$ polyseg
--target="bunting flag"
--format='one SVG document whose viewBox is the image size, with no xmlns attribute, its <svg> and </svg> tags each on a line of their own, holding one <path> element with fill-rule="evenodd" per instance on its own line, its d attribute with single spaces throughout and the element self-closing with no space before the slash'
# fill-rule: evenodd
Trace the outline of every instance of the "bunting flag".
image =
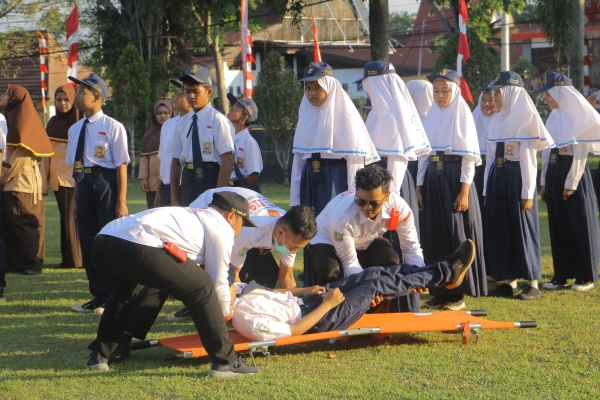
<svg viewBox="0 0 600 400">
<path fill-rule="evenodd" d="M 241 0 L 241 42 L 242 77 L 243 75 L 243 97 L 252 97 L 254 76 L 251 70 L 252 63 L 257 63 L 252 53 L 252 41 L 249 29 L 248 28 L 248 4 L 247 0 Z"/>
<path fill-rule="evenodd" d="M 588 51 L 589 45 L 587 38 L 584 38 L 584 65 L 583 69 L 584 79 L 584 83 L 583 94 L 588 97 L 590 88 L 592 85 L 592 81 L 590 75 L 590 68 L 591 64 Z"/>
<path fill-rule="evenodd" d="M 40 63 L 41 85 L 41 98 L 43 109 L 45 115 L 47 113 L 46 104 L 46 93 L 48 89 L 46 82 L 46 77 L 48 73 L 48 69 L 46 63 L 46 59 L 49 54 L 46 39 L 42 33 L 38 30 L 39 40 L 39 47 Z"/>
<path fill-rule="evenodd" d="M 66 38 L 70 45 L 67 60 L 68 71 L 67 72 L 67 77 L 70 76 L 77 78 L 78 74 L 78 22 L 79 18 L 77 5 L 75 4 L 74 8 L 65 22 L 66 26 Z M 75 87 L 77 85 L 67 78 L 67 84 Z"/>
<path fill-rule="evenodd" d="M 472 104 L 474 104 L 472 95 L 467 82 L 464 78 L 462 72 L 462 65 L 465 64 L 470 57 L 470 52 L 467 37 L 467 30 L 468 14 L 465 0 L 460 0 L 459 5 L 459 34 L 458 45 L 457 68 L 457 72 L 461 80 L 461 92 L 464 99 Z"/>
<path fill-rule="evenodd" d="M 312 24 L 313 35 L 314 45 L 314 62 L 321 62 L 321 56 L 318 41 L 317 30 L 317 26 L 315 22 L 315 18 L 313 13 L 311 16 Z"/>
</svg>

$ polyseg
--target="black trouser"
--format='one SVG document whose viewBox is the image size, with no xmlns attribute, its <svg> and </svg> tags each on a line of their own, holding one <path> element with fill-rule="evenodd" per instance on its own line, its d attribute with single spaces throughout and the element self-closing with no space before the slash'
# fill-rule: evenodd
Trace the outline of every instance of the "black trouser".
<svg viewBox="0 0 600 400">
<path fill-rule="evenodd" d="M 220 168 L 219 164 L 215 162 L 205 162 L 203 172 L 205 176 L 203 182 L 198 182 L 194 169 L 188 169 L 186 164 L 183 165 L 182 180 L 180 188 L 180 202 L 182 206 L 187 207 L 202 194 L 207 190 L 216 188 L 217 185 Z"/>
<path fill-rule="evenodd" d="M 270 250 L 261 255 L 260 253 L 260 249 L 254 248 L 248 251 L 244 264 L 239 274 L 240 280 L 245 283 L 249 283 L 254 280 L 259 285 L 274 289 L 278 281 L 279 267 Z"/>
<path fill-rule="evenodd" d="M 97 333 L 97 338 L 87 347 L 91 350 L 100 352 L 104 357 L 108 357 L 114 350 L 124 331 L 133 307 L 135 300 L 143 286 L 154 287 L 182 301 L 189 310 L 203 345 L 215 363 L 224 365 L 232 362 L 237 358 L 232 343 L 228 336 L 224 318 L 214 288 L 212 280 L 207 273 L 191 260 L 180 263 L 162 249 L 142 245 L 107 235 L 98 235 L 93 245 L 92 258 L 97 271 L 114 289 L 101 318 Z"/>
<path fill-rule="evenodd" d="M 171 206 L 170 191 L 170 184 L 166 184 L 168 185 L 163 185 L 160 192 L 161 196 L 160 207 Z"/>
<path fill-rule="evenodd" d="M 83 266 L 78 232 L 76 210 L 76 188 L 59 186 L 59 190 L 54 192 L 59 210 L 60 215 L 61 249 L 62 263 L 65 268 L 79 268 Z"/>
</svg>

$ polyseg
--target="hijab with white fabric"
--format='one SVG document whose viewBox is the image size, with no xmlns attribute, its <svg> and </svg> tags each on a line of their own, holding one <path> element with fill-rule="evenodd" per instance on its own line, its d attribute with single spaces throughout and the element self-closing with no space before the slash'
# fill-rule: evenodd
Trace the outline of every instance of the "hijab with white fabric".
<svg viewBox="0 0 600 400">
<path fill-rule="evenodd" d="M 431 83 L 427 81 L 423 80 L 412 80 L 407 83 L 407 87 L 408 91 L 419 114 L 421 120 L 423 123 L 426 117 L 433 102 L 433 87 Z"/>
<path fill-rule="evenodd" d="M 450 150 L 450 153 L 472 158 L 476 165 L 481 165 L 481 160 L 477 132 L 472 114 L 467 104 L 461 95 L 460 87 L 452 81 L 444 80 L 451 90 L 452 98 L 449 104 L 445 108 L 441 108 L 438 104 L 434 102 L 431 107 L 423 124 L 431 145 L 432 151 L 441 151 Z"/>
<path fill-rule="evenodd" d="M 330 153 L 343 158 L 349 156 L 359 156 L 364 157 L 364 163 L 369 164 L 380 159 L 359 112 L 336 78 L 329 76 L 324 76 L 318 79 L 318 83 L 327 93 L 327 98 L 324 104 L 318 107 L 311 105 L 305 94 L 300 105 L 299 118 L 294 138 L 293 153 Z"/>
<path fill-rule="evenodd" d="M 554 100 L 558 103 L 558 108 L 552 111 L 546 123 L 546 127 L 557 147 L 563 147 L 573 144 L 590 143 L 590 150 L 596 154 L 600 151 L 600 116 L 596 110 L 591 106 L 581 93 L 572 86 L 555 86 L 547 90 Z"/>
<path fill-rule="evenodd" d="M 511 141 L 535 141 L 535 149 L 539 151 L 554 145 L 554 141 L 545 127 L 531 98 L 524 88 L 516 86 L 503 86 L 494 90 L 500 90 L 502 98 L 502 109 L 495 118 L 492 119 L 488 131 L 487 140 L 492 142 Z"/>
<path fill-rule="evenodd" d="M 480 104 L 481 106 L 482 97 L 485 92 L 482 92 L 479 97 L 478 104 L 473 113 L 473 117 L 477 131 L 479 145 L 481 154 L 485 154 L 487 149 L 487 135 L 490 124 L 492 120 L 497 115 L 496 111 L 489 115 L 486 115 L 481 109 Z"/>
<path fill-rule="evenodd" d="M 389 156 L 398 155 L 412 161 L 423 155 L 429 154 L 430 150 L 429 142 L 417 110 L 403 81 L 395 72 L 383 75 L 371 76 L 362 81 L 365 89 L 371 100 L 373 107 L 366 121 L 366 127 L 380 156 Z"/>
</svg>

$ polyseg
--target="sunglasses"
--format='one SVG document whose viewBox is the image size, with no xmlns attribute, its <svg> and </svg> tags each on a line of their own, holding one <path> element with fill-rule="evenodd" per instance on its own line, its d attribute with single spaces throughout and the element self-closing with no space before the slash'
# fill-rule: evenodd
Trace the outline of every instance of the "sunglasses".
<svg viewBox="0 0 600 400">
<path fill-rule="evenodd" d="M 368 204 L 374 209 L 375 209 L 381 206 L 385 200 L 385 198 L 381 200 L 370 200 L 372 201 L 365 200 L 355 196 L 355 197 L 354 201 L 356 205 L 360 207 L 364 207 Z"/>
</svg>

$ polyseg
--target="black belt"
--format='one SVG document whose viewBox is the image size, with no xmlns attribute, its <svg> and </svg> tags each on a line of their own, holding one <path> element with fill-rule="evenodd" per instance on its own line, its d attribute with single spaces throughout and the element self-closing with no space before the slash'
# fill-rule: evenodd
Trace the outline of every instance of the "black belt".
<svg viewBox="0 0 600 400">
<path fill-rule="evenodd" d="M 462 156 L 454 155 L 444 155 L 444 162 L 461 162 L 462 160 Z M 439 159 L 440 155 L 430 155 L 429 157 L 429 161 L 432 162 L 437 162 L 441 159 Z"/>
<path fill-rule="evenodd" d="M 307 163 L 313 163 L 313 161 L 317 161 L 322 165 L 332 165 L 345 164 L 347 160 L 343 159 L 324 159 L 322 158 L 318 160 L 314 159 L 312 157 L 307 160 Z"/>
<path fill-rule="evenodd" d="M 216 162 L 204 162 L 204 168 L 207 169 L 219 169 L 220 167 L 218 163 Z M 195 168 L 194 167 L 193 163 L 185 163 L 185 168 L 189 170 L 193 170 Z"/>
<path fill-rule="evenodd" d="M 482 156 L 481 154 L 481 159 L 482 161 L 486 161 L 486 157 L 487 158 L 485 154 L 483 154 Z"/>
<path fill-rule="evenodd" d="M 229 180 L 229 186 L 236 187 L 240 187 L 242 186 L 240 182 L 238 181 L 240 180 Z"/>
<path fill-rule="evenodd" d="M 104 172 L 106 170 L 110 170 L 112 169 L 102 167 L 100 166 L 97 166 L 93 167 L 84 167 L 84 174 L 96 174 Z"/>
</svg>

